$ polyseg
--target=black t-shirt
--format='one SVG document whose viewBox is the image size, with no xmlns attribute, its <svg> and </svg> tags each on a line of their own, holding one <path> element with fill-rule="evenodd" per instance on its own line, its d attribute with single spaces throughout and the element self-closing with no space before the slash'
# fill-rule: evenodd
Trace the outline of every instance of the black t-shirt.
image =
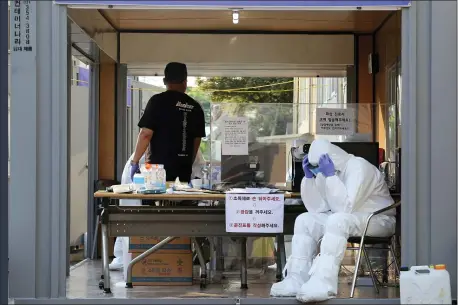
<svg viewBox="0 0 458 305">
<path fill-rule="evenodd" d="M 149 100 L 145 110 L 138 124 L 139 128 L 147 128 L 153 130 L 153 135 L 146 153 L 145 162 L 153 164 L 163 164 L 165 168 L 167 176 L 167 181 L 173 181 L 178 177 L 183 181 L 189 181 L 191 176 L 194 150 L 194 139 L 205 137 L 205 120 L 203 110 L 199 103 L 184 93 L 169 90 L 165 92 L 155 95 Z"/>
</svg>

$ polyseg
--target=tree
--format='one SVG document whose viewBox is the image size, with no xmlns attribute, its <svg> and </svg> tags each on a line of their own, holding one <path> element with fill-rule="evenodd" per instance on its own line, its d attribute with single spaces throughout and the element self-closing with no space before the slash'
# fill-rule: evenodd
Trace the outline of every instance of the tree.
<svg viewBox="0 0 458 305">
<path fill-rule="evenodd" d="M 198 78 L 197 81 L 198 87 L 202 90 L 210 93 L 211 99 L 214 102 L 228 102 L 251 103 L 293 103 L 293 78 L 269 78 L 247 77 L 213 77 L 211 78 Z"/>
<path fill-rule="evenodd" d="M 204 112 L 206 124 L 210 124 L 211 102 L 211 97 L 210 93 L 203 91 L 201 88 L 197 87 L 189 87 L 186 93 L 190 96 L 195 100 L 200 103 Z"/>
<path fill-rule="evenodd" d="M 293 86 L 293 78 L 269 78 L 247 77 L 214 77 L 210 78 L 201 78 L 197 79 L 198 88 L 209 93 L 211 98 L 212 102 L 221 102 L 232 103 L 232 109 L 230 110 L 233 114 L 242 115 L 249 113 L 255 113 L 249 117 L 251 130 L 258 136 L 269 136 L 285 134 L 288 122 L 292 121 Z M 270 106 L 264 104 L 278 104 Z M 225 108 L 226 112 L 229 109 Z"/>
<path fill-rule="evenodd" d="M 204 112 L 205 122 L 206 122 L 206 126 L 210 125 L 211 107 L 211 97 L 209 93 L 204 91 L 197 87 L 189 87 L 186 93 L 190 96 L 195 100 L 200 103 Z M 210 144 L 207 139 L 203 139 L 201 143 L 200 148 L 202 154 L 205 160 L 210 160 Z"/>
</svg>

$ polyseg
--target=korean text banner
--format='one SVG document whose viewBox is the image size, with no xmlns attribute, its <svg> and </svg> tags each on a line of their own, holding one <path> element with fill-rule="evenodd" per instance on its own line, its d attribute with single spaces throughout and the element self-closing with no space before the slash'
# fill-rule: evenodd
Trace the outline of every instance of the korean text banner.
<svg viewBox="0 0 458 305">
<path fill-rule="evenodd" d="M 193 1 L 171 0 L 167 1 L 161 0 L 55 0 L 55 4 L 76 5 L 99 6 L 106 6 L 110 5 L 117 6 L 147 6 L 180 7 L 211 7 L 234 8 L 267 7 L 299 8 L 302 7 L 325 7 L 329 8 L 338 7 L 405 7 L 410 5 L 411 0 L 385 0 L 373 1 L 369 0 L 349 1 L 342 1 L 338 0 L 330 1 L 309 1 L 305 0 L 301 1 L 277 0 L 252 1 L 246 0 L 238 0 L 229 1 L 223 0 Z"/>
</svg>

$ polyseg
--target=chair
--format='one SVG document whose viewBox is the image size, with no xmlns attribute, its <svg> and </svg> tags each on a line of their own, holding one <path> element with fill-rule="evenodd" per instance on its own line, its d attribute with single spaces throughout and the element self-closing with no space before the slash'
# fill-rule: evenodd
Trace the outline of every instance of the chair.
<svg viewBox="0 0 458 305">
<path fill-rule="evenodd" d="M 102 208 L 102 204 L 100 199 L 95 201 L 96 205 L 96 211 L 97 217 L 96 217 L 94 234 L 91 255 L 91 257 L 92 261 L 95 257 L 95 254 L 97 246 L 98 228 L 98 227 L 100 220 L 100 213 Z M 103 180 L 99 180 L 95 181 L 94 188 L 97 191 L 102 191 L 111 186 L 120 184 L 119 181 L 102 179 Z"/>
<path fill-rule="evenodd" d="M 396 270 L 399 276 L 400 268 L 399 263 L 396 257 L 394 246 L 396 233 L 389 237 L 382 237 L 384 238 L 366 236 L 367 230 L 371 220 L 373 216 L 380 214 L 393 209 L 397 209 L 401 205 L 401 201 L 395 203 L 388 207 L 379 210 L 369 215 L 366 221 L 365 227 L 362 236 L 352 237 L 348 238 L 348 242 L 354 244 L 359 244 L 359 247 L 355 248 L 349 248 L 349 250 L 358 250 L 357 258 L 353 277 L 351 289 L 350 298 L 353 298 L 356 286 L 356 282 L 358 277 L 358 272 L 360 267 L 361 255 L 364 251 L 364 256 L 367 263 L 374 287 L 377 293 L 379 293 L 378 281 L 373 270 L 372 269 L 369 257 L 367 253 L 366 245 L 387 245 L 387 247 L 381 249 L 386 249 L 390 251 L 392 255 Z"/>
<path fill-rule="evenodd" d="M 396 242 L 396 231 L 392 236 L 386 237 L 376 237 L 366 236 L 368 227 L 373 216 L 380 214 L 393 209 L 396 209 L 398 213 L 396 217 L 397 221 L 399 217 L 399 209 L 401 202 L 399 201 L 387 207 L 374 212 L 368 216 L 362 236 L 356 236 L 348 238 L 348 243 L 355 244 L 359 244 L 359 247 L 347 247 L 348 250 L 358 250 L 357 258 L 355 266 L 351 289 L 350 298 L 353 298 L 356 286 L 356 282 L 358 277 L 358 272 L 360 267 L 361 255 L 364 251 L 364 257 L 369 269 L 374 288 L 379 294 L 378 281 L 372 268 L 369 257 L 367 253 L 366 245 L 388 245 L 384 248 L 376 248 L 379 249 L 385 249 L 390 251 L 392 255 L 396 270 L 399 276 L 400 270 L 399 262 L 396 257 L 394 246 L 393 246 Z M 319 252 L 322 239 L 319 239 L 317 251 Z"/>
</svg>

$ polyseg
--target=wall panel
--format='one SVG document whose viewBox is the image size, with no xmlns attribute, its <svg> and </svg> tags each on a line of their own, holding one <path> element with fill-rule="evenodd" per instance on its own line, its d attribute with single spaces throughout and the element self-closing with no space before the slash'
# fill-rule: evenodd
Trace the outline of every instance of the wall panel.
<svg viewBox="0 0 458 305">
<path fill-rule="evenodd" d="M 99 85 L 100 83 L 99 94 L 99 132 L 98 136 L 99 140 L 98 175 L 98 179 L 115 179 L 115 126 L 116 113 L 115 106 L 115 73 L 116 67 L 114 61 L 102 52 L 101 53 L 100 74 Z"/>
<path fill-rule="evenodd" d="M 161 34 L 121 33 L 121 63 L 134 64 L 158 64 L 162 69 L 156 72 L 162 73 L 163 65 L 168 62 L 173 61 L 183 62 L 191 66 L 196 65 L 226 66 L 231 65 L 254 66 L 258 65 L 267 66 L 281 65 L 312 66 L 323 66 L 340 67 L 343 71 L 347 65 L 352 65 L 354 61 L 354 40 L 353 35 L 255 35 L 247 34 L 243 35 L 229 34 Z"/>
<path fill-rule="evenodd" d="M 389 101 L 389 97 L 387 94 L 387 69 L 393 65 L 401 55 L 401 12 L 396 12 L 383 26 L 376 34 L 376 51 L 379 55 L 380 62 L 380 70 L 376 77 L 376 94 L 377 112 L 376 119 L 377 123 L 376 132 L 376 137 L 379 142 L 381 147 L 386 148 L 386 141 L 387 105 Z"/>
<path fill-rule="evenodd" d="M 362 35 L 358 37 L 359 41 L 358 46 L 358 101 L 357 101 L 360 105 L 358 107 L 358 132 L 365 134 L 373 134 L 373 106 L 370 104 L 373 104 L 373 84 L 372 80 L 373 76 L 369 74 L 368 63 L 369 54 L 372 53 L 373 41 L 372 35 Z"/>
</svg>

